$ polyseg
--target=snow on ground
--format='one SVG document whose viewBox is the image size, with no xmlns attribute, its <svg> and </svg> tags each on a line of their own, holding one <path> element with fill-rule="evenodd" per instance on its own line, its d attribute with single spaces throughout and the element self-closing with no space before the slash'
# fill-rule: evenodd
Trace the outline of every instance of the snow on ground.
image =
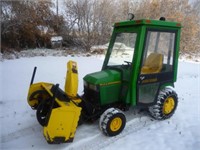
<svg viewBox="0 0 200 150">
<path fill-rule="evenodd" d="M 69 143 L 57 145 L 48 145 L 42 134 L 42 128 L 36 120 L 35 112 L 28 105 L 26 99 L 31 76 L 34 66 L 38 67 L 35 79 L 35 82 L 43 81 L 55 83 L 59 83 L 61 88 L 64 86 L 66 70 L 66 64 L 68 60 L 72 60 L 77 61 L 79 72 L 79 94 L 82 94 L 83 86 L 82 78 L 86 74 L 100 70 L 103 62 L 102 58 L 98 57 L 57 57 L 50 56 L 46 57 L 23 58 L 12 60 L 5 60 L 0 63 L 0 132 L 1 136 L 0 149 L 42 149 L 86 149 L 84 150 L 92 149 L 124 149 L 145 150 L 149 149 L 156 150 L 171 150 L 175 149 L 188 150 L 195 150 L 200 148 L 200 132 L 199 128 L 200 124 L 200 103 L 199 99 L 200 95 L 200 63 L 193 63 L 184 61 L 180 61 L 179 65 L 178 80 L 174 87 L 179 95 L 179 105 L 175 114 L 172 118 L 164 121 L 156 121 L 149 117 L 147 113 L 133 108 L 130 111 L 126 112 L 127 122 L 126 127 L 122 133 L 115 137 L 107 137 L 102 134 L 98 128 L 98 120 L 93 124 L 85 124 L 78 127 L 73 144 Z"/>
</svg>

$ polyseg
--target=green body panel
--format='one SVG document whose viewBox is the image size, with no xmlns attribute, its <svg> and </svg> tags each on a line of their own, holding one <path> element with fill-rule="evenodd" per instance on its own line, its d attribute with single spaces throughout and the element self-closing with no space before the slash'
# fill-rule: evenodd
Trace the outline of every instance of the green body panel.
<svg viewBox="0 0 200 150">
<path fill-rule="evenodd" d="M 83 78 L 84 80 L 85 81 L 94 85 L 106 84 L 114 81 L 121 81 L 121 77 L 119 72 L 114 70 L 103 70 L 103 71 L 92 73 L 87 75 Z"/>
<path fill-rule="evenodd" d="M 100 104 L 103 105 L 114 103 L 119 101 L 121 87 L 121 83 L 119 83 L 121 82 L 117 83 L 105 85 L 100 86 Z"/>
<path fill-rule="evenodd" d="M 112 70 L 105 70 L 103 71 L 102 71 L 86 75 L 84 78 L 84 81 L 90 84 L 92 84 L 98 87 L 97 89 L 98 89 L 100 97 L 100 103 L 101 105 L 105 105 L 111 103 L 117 102 L 118 101 L 121 88 L 121 75 L 118 71 Z"/>
<path fill-rule="evenodd" d="M 174 49 L 176 49 L 175 54 L 174 70 L 174 82 L 176 82 L 177 78 L 178 64 L 179 51 L 180 43 L 180 37 L 181 31 L 180 28 L 177 32 L 176 48 Z"/>
<path fill-rule="evenodd" d="M 139 30 L 140 32 L 139 31 L 137 39 L 136 44 L 137 42 L 135 49 L 136 49 L 135 52 L 133 59 L 133 70 L 131 74 L 131 78 L 132 77 L 130 84 L 131 82 L 130 88 L 131 86 L 130 91 L 130 99 L 127 99 L 126 103 L 131 104 L 133 106 L 137 105 L 136 104 L 137 98 L 137 83 L 138 77 L 140 70 L 141 61 L 142 57 L 141 58 L 142 54 L 142 51 L 144 43 L 145 31 L 145 26 L 141 26 Z"/>
<path fill-rule="evenodd" d="M 174 88 L 174 83 L 168 82 L 169 83 L 165 83 L 161 85 L 160 89 L 164 89 L 165 87 L 169 86 Z"/>
<path fill-rule="evenodd" d="M 144 92 L 148 92 L 147 88 L 144 88 L 138 91 L 138 81 L 140 74 L 141 66 L 144 53 L 145 46 L 145 42 L 147 35 L 147 30 L 152 29 L 158 31 L 176 31 L 175 43 L 175 47 L 173 67 L 173 80 L 168 82 L 161 83 L 157 84 L 162 88 L 169 85 L 173 86 L 173 84 L 176 80 L 177 76 L 178 58 L 179 52 L 180 36 L 181 24 L 176 22 L 163 21 L 155 20 L 149 20 L 143 19 L 145 20 L 137 20 L 127 21 L 115 23 L 113 31 L 111 38 L 105 58 L 102 68 L 102 71 L 95 73 L 89 74 L 84 77 L 84 81 L 99 87 L 98 88 L 100 96 L 100 104 L 102 105 L 111 104 L 117 102 L 127 104 L 132 106 L 136 106 L 139 93 L 145 95 L 142 97 L 146 97 Z M 137 33 L 137 36 L 134 49 L 134 53 L 131 66 L 127 69 L 122 66 L 118 66 L 119 71 L 108 66 L 107 65 L 109 61 L 112 51 L 115 40 L 116 35 L 119 33 L 127 33 Z M 156 86 L 152 86 L 155 90 L 151 91 L 155 96 Z"/>
</svg>

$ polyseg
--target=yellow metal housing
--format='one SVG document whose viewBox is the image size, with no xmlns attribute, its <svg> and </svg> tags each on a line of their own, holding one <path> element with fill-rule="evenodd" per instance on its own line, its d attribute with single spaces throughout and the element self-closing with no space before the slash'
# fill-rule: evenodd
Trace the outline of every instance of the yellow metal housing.
<svg viewBox="0 0 200 150">
<path fill-rule="evenodd" d="M 112 131 L 114 132 L 117 131 L 121 128 L 122 124 L 122 119 L 119 117 L 114 118 L 111 122 L 110 125 L 111 132 Z"/>
<path fill-rule="evenodd" d="M 175 105 L 175 102 L 173 98 L 172 97 L 168 97 L 165 101 L 163 107 L 163 113 L 167 115 L 171 113 L 174 109 Z"/>
<path fill-rule="evenodd" d="M 65 89 L 66 94 L 70 97 L 75 97 L 77 96 L 78 86 L 78 70 L 77 63 L 73 61 L 69 61 L 67 64 L 67 72 L 66 76 Z"/>
<path fill-rule="evenodd" d="M 62 104 L 66 106 L 64 106 L 52 109 L 52 110 L 47 126 L 44 127 L 43 133 L 47 141 L 51 143 L 59 143 L 68 142 L 72 142 L 75 134 L 79 119 L 79 118 L 81 111 L 81 107 L 77 107 L 73 102 L 65 103 Z"/>
<path fill-rule="evenodd" d="M 50 96 L 54 96 L 53 95 L 50 91 L 51 87 L 52 89 L 53 84 L 50 83 L 40 82 L 38 83 L 37 83 L 30 85 L 27 98 L 28 103 L 31 107 L 35 107 L 33 106 L 38 105 L 39 101 L 38 103 L 39 97 L 44 96 L 42 98 L 45 100 L 46 99 L 48 95 L 49 94 Z M 48 93 L 48 94 L 44 94 L 43 92 L 43 94 L 42 96 L 40 92 L 40 96 L 37 94 L 39 94 L 38 91 L 46 91 L 45 93 Z"/>
</svg>

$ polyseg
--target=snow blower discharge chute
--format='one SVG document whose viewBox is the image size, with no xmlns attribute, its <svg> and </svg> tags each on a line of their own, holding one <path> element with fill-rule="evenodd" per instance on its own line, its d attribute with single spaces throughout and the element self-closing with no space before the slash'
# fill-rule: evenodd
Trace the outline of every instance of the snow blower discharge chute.
<svg viewBox="0 0 200 150">
<path fill-rule="evenodd" d="M 101 71 L 89 74 L 84 77 L 84 94 L 81 96 L 78 95 L 78 70 L 77 63 L 73 61 L 67 62 L 67 70 L 64 91 L 56 84 L 48 83 L 44 82 L 34 83 L 34 79 L 37 67 L 34 68 L 27 99 L 31 108 L 36 110 L 36 116 L 38 121 L 43 127 L 43 134 L 48 143 L 59 143 L 72 142 L 74 138 L 77 126 L 85 122 L 93 122 L 99 119 L 99 126 L 101 131 L 108 136 L 115 136 L 121 133 L 125 127 L 126 123 L 126 117 L 124 113 L 131 107 L 140 108 L 146 108 L 151 116 L 158 120 L 162 120 L 170 118 L 174 113 L 178 104 L 178 97 L 174 89 L 174 84 L 177 78 L 177 74 L 179 47 L 180 40 L 181 24 L 176 22 L 172 22 L 166 21 L 163 17 L 159 20 L 149 20 L 145 19 L 139 20 L 132 20 L 115 23 L 113 31 L 109 45 Z M 116 59 L 118 55 L 121 59 Z"/>
</svg>

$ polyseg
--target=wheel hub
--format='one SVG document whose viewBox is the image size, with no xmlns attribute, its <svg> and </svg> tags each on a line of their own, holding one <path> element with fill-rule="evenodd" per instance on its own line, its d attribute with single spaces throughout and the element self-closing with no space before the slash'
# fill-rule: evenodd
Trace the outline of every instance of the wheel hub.
<svg viewBox="0 0 200 150">
<path fill-rule="evenodd" d="M 168 97 L 165 101 L 163 107 L 163 113 L 167 115 L 171 113 L 173 110 L 175 106 L 175 103 L 173 98 L 172 97 Z"/>
<path fill-rule="evenodd" d="M 111 131 L 118 131 L 122 125 L 122 121 L 121 118 L 117 117 L 118 118 L 114 118 L 111 122 L 110 127 Z"/>
</svg>

